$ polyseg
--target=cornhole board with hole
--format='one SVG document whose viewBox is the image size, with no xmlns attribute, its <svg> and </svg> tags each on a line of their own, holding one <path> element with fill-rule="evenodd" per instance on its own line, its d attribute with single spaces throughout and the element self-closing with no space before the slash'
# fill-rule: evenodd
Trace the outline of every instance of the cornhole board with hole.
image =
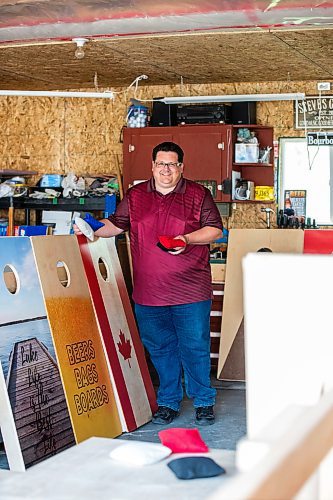
<svg viewBox="0 0 333 500">
<path fill-rule="evenodd" d="M 218 378 L 222 378 L 222 371 L 243 319 L 243 279 L 241 263 L 243 257 L 247 254 L 253 252 L 257 252 L 261 249 L 266 248 L 270 249 L 274 253 L 303 253 L 303 246 L 304 234 L 302 230 L 246 229 L 230 229 L 229 234 L 223 308 L 222 317 L 220 346 L 218 367 L 217 374 Z M 271 288 L 275 286 L 269 274 L 259 274 L 258 279 L 264 291 L 269 295 Z"/>
<path fill-rule="evenodd" d="M 92 436 L 114 437 L 122 433 L 121 425 L 108 367 L 92 302 L 90 296 L 79 248 L 76 237 L 69 235 L 31 237 L 32 244 L 50 326 L 53 337 L 63 383 L 77 443 Z"/>
<path fill-rule="evenodd" d="M 109 361 L 115 389 L 122 412 L 124 430 L 131 431 L 151 420 L 152 412 L 157 408 L 154 389 L 150 377 L 145 357 L 144 350 L 139 337 L 116 249 L 114 238 L 97 238 L 93 241 L 89 241 L 85 236 L 79 236 L 78 241 L 91 294 L 104 343 L 105 350 Z"/>
<path fill-rule="evenodd" d="M 75 440 L 64 391 L 62 385 L 50 330 L 31 245 L 30 239 L 26 237 L 8 237 L 0 239 L 0 377 L 0 425 L 10 470 L 21 471 L 75 444 Z"/>
</svg>

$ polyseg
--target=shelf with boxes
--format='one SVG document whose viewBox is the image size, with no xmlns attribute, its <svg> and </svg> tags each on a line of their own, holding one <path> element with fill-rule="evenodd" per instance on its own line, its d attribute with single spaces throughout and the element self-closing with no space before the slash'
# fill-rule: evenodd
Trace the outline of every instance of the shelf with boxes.
<svg viewBox="0 0 333 500">
<path fill-rule="evenodd" d="M 36 199 L 28 197 L 8 197 L 0 198 L 0 210 L 6 210 L 11 208 L 13 210 L 24 210 L 25 218 L 25 226 L 31 226 L 31 210 L 34 210 L 36 213 L 35 217 L 36 225 L 40 225 L 42 222 L 42 217 L 44 213 L 59 213 L 57 214 L 75 212 L 97 212 L 106 217 L 106 213 L 110 214 L 114 212 L 116 207 L 116 194 L 111 194 L 99 197 L 81 198 L 65 198 L 43 199 Z"/>
<path fill-rule="evenodd" d="M 232 168 L 232 197 L 233 201 L 271 202 L 275 201 L 274 194 L 274 174 L 273 151 L 273 128 L 268 126 L 256 125 L 233 125 L 233 142 L 234 146 Z"/>
</svg>

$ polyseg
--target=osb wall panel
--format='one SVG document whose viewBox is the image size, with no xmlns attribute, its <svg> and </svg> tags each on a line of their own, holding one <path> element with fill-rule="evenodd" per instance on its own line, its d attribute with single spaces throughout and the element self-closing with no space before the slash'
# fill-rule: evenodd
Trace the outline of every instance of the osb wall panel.
<svg viewBox="0 0 333 500">
<path fill-rule="evenodd" d="M 0 97 L 0 125 L 2 132 L 0 139 L 0 169 L 36 170 L 40 175 L 44 173 L 58 173 L 65 174 L 72 171 L 79 175 L 90 174 L 115 174 L 117 161 L 122 169 L 122 154 L 121 133 L 126 121 L 126 115 L 130 97 L 134 97 L 134 90 L 118 94 L 114 100 L 73 99 L 53 98 Z M 270 82 L 264 83 L 207 84 L 163 86 L 140 86 L 135 97 L 144 100 L 158 96 L 187 95 L 201 95 L 286 92 L 304 92 L 309 95 L 316 94 L 316 82 Z M 257 103 L 257 120 L 259 124 L 272 125 L 274 129 L 275 139 L 282 137 L 300 136 L 305 132 L 293 129 L 293 103 L 289 101 Z M 263 227 L 262 219 L 265 214 L 260 213 L 260 206 L 252 204 L 239 204 L 229 221 L 229 227 Z M 31 183 L 35 182 L 37 178 L 32 178 Z"/>
<path fill-rule="evenodd" d="M 227 219 L 223 217 L 223 223 L 225 227 L 229 229 L 234 228 L 267 228 L 266 217 L 265 212 L 261 212 L 261 208 L 264 206 L 266 208 L 271 208 L 275 213 L 270 212 L 270 221 L 272 227 L 276 227 L 276 207 L 275 203 L 265 204 L 265 205 L 258 203 L 259 204 L 251 203 L 238 203 L 232 205 L 237 208 L 233 208 L 232 211 L 231 217 Z"/>
</svg>

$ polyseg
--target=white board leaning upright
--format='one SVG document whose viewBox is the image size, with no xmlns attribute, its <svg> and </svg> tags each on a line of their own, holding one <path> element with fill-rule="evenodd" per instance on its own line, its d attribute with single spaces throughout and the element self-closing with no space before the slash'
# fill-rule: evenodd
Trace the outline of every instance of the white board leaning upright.
<svg viewBox="0 0 333 500">
<path fill-rule="evenodd" d="M 331 284 L 333 280 L 333 260 L 331 255 L 303 255 L 260 253 L 250 253 L 243 260 L 245 336 L 245 358 L 247 378 L 247 439 L 255 443 L 273 420 L 281 425 L 282 413 L 296 406 L 309 406 L 317 404 L 322 393 L 333 388 L 333 372 L 332 355 L 333 349 L 332 320 L 332 299 Z M 319 481 L 321 491 L 325 491 L 325 498 L 333 498 L 333 486 L 331 470 L 333 463 L 333 451 L 320 466 Z M 258 276 L 269 277 L 265 287 Z M 238 456 L 242 448 L 238 446 Z"/>
<path fill-rule="evenodd" d="M 246 338 L 245 347 L 247 378 L 247 428 L 250 439 L 290 404 L 314 404 L 319 398 L 324 386 L 333 381 L 333 366 L 332 362 L 333 338 L 330 326 L 331 322 L 332 296 L 330 290 L 333 277 L 333 261 L 331 256 L 259 253 L 247 255 L 243 260 L 244 290 L 245 334 Z M 265 287 L 258 276 L 270 276 Z"/>
</svg>

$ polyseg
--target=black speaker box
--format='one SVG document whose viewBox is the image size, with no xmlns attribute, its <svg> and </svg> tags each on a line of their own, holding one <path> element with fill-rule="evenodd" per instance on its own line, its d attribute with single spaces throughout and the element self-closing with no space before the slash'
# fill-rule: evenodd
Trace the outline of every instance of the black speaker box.
<svg viewBox="0 0 333 500">
<path fill-rule="evenodd" d="M 173 126 L 177 125 L 177 104 L 166 104 L 157 100 L 162 98 L 157 98 L 153 100 L 152 113 L 150 124 L 155 127 L 162 126 Z"/>
<path fill-rule="evenodd" d="M 225 104 L 210 103 L 212 104 L 179 104 L 177 107 L 177 118 L 178 124 L 202 124 L 225 123 L 231 123 L 231 105 Z"/>
<path fill-rule="evenodd" d="M 232 124 L 237 125 L 256 124 L 256 102 L 249 101 L 251 102 L 233 102 L 232 105 L 231 114 L 232 120 Z"/>
</svg>

